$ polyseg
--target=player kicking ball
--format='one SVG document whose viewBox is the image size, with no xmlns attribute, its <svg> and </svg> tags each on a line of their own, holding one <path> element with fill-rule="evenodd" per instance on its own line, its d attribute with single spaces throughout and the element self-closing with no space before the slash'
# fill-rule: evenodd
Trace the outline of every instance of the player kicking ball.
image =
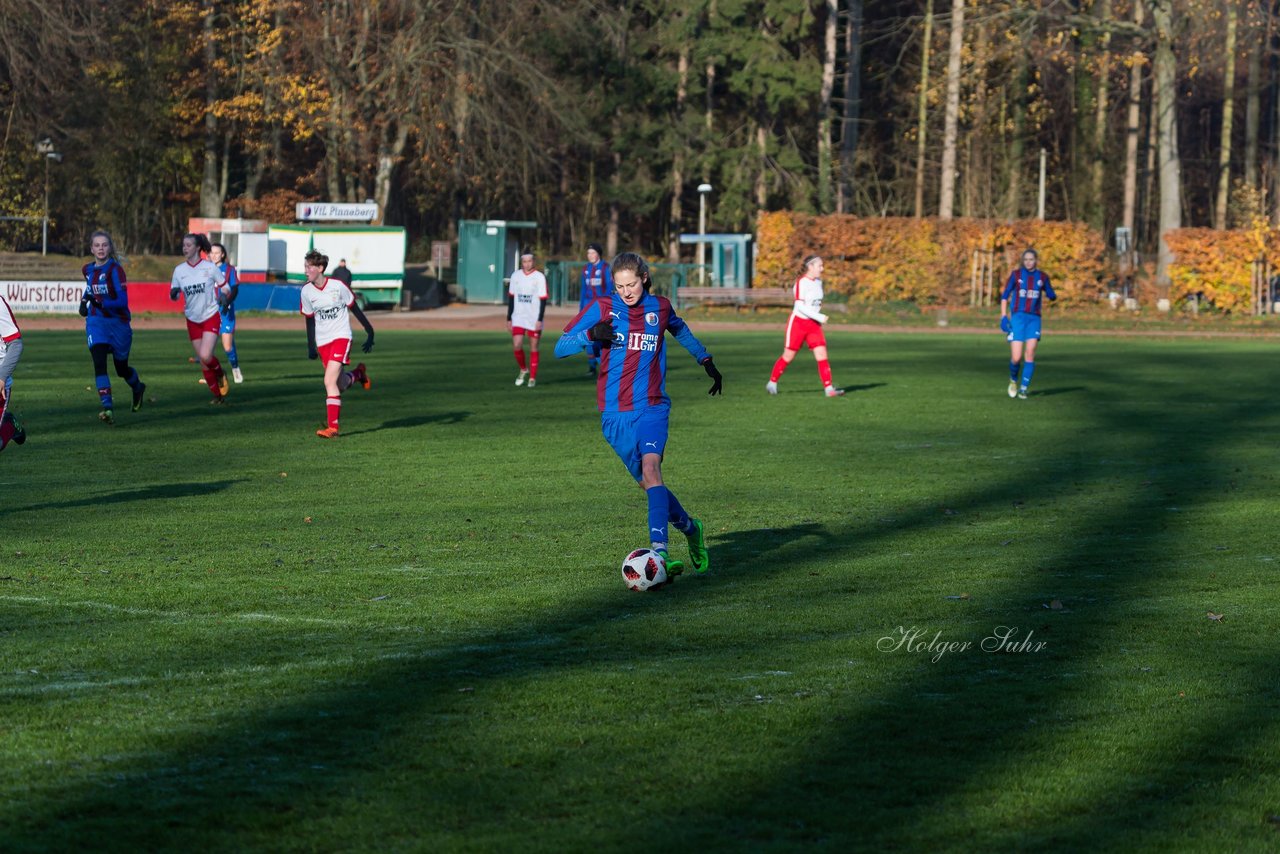
<svg viewBox="0 0 1280 854">
<path fill-rule="evenodd" d="M 300 310 L 306 320 L 309 359 L 322 359 L 326 395 L 327 426 L 316 431 L 317 436 L 328 439 L 338 438 L 341 393 L 355 383 L 367 390 L 372 386 L 364 364 L 360 362 L 352 372 L 343 370 L 349 361 L 352 333 L 348 315 L 354 315 L 368 335 L 362 346 L 363 353 L 370 353 L 374 344 L 374 329 L 356 303 L 353 291 L 339 279 L 325 276 L 329 258 L 313 249 L 304 256 L 304 271 L 307 281 L 301 291 Z"/>
<path fill-rule="evenodd" d="M 596 388 L 603 435 L 647 496 L 650 547 L 663 556 L 669 577 L 682 573 L 683 564 L 667 557 L 668 523 L 672 524 L 687 537 L 691 564 L 698 574 L 708 571 L 710 563 L 703 522 L 690 516 L 664 482 L 660 469 L 667 440 L 671 401 L 665 391 L 665 333 L 670 332 L 714 380 L 709 395 L 721 394 L 723 380 L 710 355 L 666 299 L 649 293 L 651 285 L 647 263 L 637 253 L 618 254 L 612 264 L 615 293 L 588 303 L 566 327 L 554 350 L 557 358 L 565 358 L 601 345 L 601 364 Z"/>
</svg>

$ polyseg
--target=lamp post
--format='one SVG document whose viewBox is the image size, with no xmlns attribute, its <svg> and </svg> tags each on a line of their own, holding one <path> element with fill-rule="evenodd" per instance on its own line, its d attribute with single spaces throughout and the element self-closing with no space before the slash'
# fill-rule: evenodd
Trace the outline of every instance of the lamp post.
<svg viewBox="0 0 1280 854">
<path fill-rule="evenodd" d="M 49 212 L 49 161 L 61 162 L 62 154 L 55 150 L 54 144 L 50 138 L 46 137 L 36 142 L 36 152 L 44 157 L 44 201 L 42 223 L 42 256 L 47 255 Z"/>
<path fill-rule="evenodd" d="M 714 189 L 710 183 L 702 183 L 697 188 L 700 199 L 699 228 L 699 238 L 697 259 L 701 283 L 705 286 L 706 282 L 705 259 L 705 243 L 703 239 L 706 233 L 706 196 Z"/>
</svg>

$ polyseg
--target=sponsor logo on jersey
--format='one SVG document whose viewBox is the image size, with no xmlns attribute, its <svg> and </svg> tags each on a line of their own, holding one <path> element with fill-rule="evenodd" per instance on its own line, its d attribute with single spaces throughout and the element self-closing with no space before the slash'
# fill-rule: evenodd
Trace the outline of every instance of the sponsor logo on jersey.
<svg viewBox="0 0 1280 854">
<path fill-rule="evenodd" d="M 660 336 L 655 334 L 635 332 L 628 333 L 627 350 L 646 352 L 656 352 Z"/>
<path fill-rule="evenodd" d="M 344 307 L 342 306 L 337 306 L 333 307 L 318 308 L 315 315 L 322 320 L 335 320 L 340 317 Z"/>
<path fill-rule="evenodd" d="M 195 295 L 202 294 L 206 288 L 206 283 L 201 282 L 201 283 L 190 285 L 184 285 L 182 288 L 183 292 L 186 297 L 191 297 Z"/>
<path fill-rule="evenodd" d="M 647 326 L 656 326 L 658 322 L 658 315 L 654 312 L 648 312 L 645 316 L 645 322 Z"/>
<path fill-rule="evenodd" d="M 522 304 L 532 304 L 534 298 L 532 294 L 526 294 L 522 293 L 516 295 L 518 302 Z"/>
</svg>

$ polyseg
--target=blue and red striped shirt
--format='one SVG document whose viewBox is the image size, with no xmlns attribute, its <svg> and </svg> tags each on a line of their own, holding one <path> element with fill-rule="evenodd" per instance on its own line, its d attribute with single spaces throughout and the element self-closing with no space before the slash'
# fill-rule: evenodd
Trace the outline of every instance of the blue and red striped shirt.
<svg viewBox="0 0 1280 854">
<path fill-rule="evenodd" d="M 123 267 L 113 259 L 108 259 L 102 266 L 92 262 L 83 266 L 82 273 L 86 280 L 86 296 L 93 296 L 98 301 L 89 303 L 89 318 L 106 317 L 129 322 L 131 318 L 128 306 L 126 279 Z"/>
<path fill-rule="evenodd" d="M 610 268 L 607 262 L 602 260 L 594 264 L 589 263 L 584 267 L 581 277 L 581 284 L 579 304 L 580 310 L 584 308 L 592 301 L 596 299 L 609 297 L 613 292 L 615 287 L 613 282 Z"/>
<path fill-rule="evenodd" d="M 1021 266 L 1012 272 L 1000 298 L 1009 302 L 1010 314 L 1025 313 L 1039 316 L 1041 312 L 1042 296 L 1046 296 L 1051 300 L 1056 300 L 1056 295 L 1053 290 L 1048 276 L 1039 270 L 1030 271 Z"/>
<path fill-rule="evenodd" d="M 665 333 L 669 332 L 700 364 L 711 356 L 681 318 L 677 315 L 668 299 L 647 293 L 633 306 L 627 306 L 620 295 L 616 294 L 593 301 L 566 325 L 555 349 L 555 355 L 560 358 L 576 354 L 592 344 L 586 336 L 591 327 L 604 320 L 611 320 L 614 331 L 614 346 L 602 349 L 600 369 L 597 384 L 597 403 L 601 412 L 623 412 L 670 404 L 665 388 L 666 360 Z"/>
</svg>

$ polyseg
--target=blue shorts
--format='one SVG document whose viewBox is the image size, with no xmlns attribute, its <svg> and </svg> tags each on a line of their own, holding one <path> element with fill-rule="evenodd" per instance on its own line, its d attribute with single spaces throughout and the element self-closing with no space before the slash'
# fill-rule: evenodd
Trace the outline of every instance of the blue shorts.
<svg viewBox="0 0 1280 854">
<path fill-rule="evenodd" d="M 127 361 L 131 349 L 132 339 L 132 330 L 129 324 L 121 321 L 107 318 L 89 317 L 86 322 L 87 341 L 90 348 L 105 344 L 112 350 L 116 358 L 122 361 Z"/>
<path fill-rule="evenodd" d="M 1006 338 L 1010 342 L 1024 342 L 1030 340 L 1039 340 L 1041 336 L 1041 316 L 1028 313 L 1015 313 L 1011 319 L 1011 331 Z"/>
<path fill-rule="evenodd" d="M 652 453 L 663 455 L 668 436 L 670 405 L 662 405 L 629 412 L 603 412 L 601 422 L 603 435 L 637 482 L 642 479 L 642 455 Z"/>
<path fill-rule="evenodd" d="M 234 308 L 220 313 L 220 320 L 219 333 L 222 334 L 234 333 L 236 322 Z"/>
</svg>

